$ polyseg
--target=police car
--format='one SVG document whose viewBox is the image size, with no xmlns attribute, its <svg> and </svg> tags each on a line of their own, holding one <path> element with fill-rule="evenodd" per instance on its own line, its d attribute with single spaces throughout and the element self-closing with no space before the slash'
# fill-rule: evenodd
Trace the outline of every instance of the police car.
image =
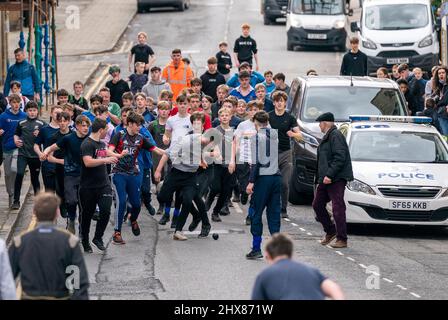
<svg viewBox="0 0 448 320">
<path fill-rule="evenodd" d="M 448 225 L 448 145 L 436 129 L 429 125 L 432 119 L 423 117 L 385 116 L 350 116 L 351 123 L 340 128 L 346 137 L 349 146 L 355 180 L 348 183 L 346 187 L 345 198 L 347 209 L 347 223 L 375 223 L 398 224 L 427 225 Z"/>
</svg>

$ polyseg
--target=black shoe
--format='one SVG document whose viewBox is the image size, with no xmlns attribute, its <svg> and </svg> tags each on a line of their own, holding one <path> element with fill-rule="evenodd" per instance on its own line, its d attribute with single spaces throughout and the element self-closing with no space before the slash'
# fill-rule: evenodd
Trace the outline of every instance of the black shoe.
<svg viewBox="0 0 448 320">
<path fill-rule="evenodd" d="M 216 213 L 212 214 L 211 219 L 212 217 L 212 221 L 216 222 L 220 222 L 222 221 L 220 217 L 219 218 L 219 214 L 214 214 Z"/>
<path fill-rule="evenodd" d="M 101 220 L 100 219 L 100 213 L 99 211 L 95 211 L 95 212 L 92 217 L 92 220 L 97 221 Z"/>
<path fill-rule="evenodd" d="M 249 197 L 247 193 L 246 192 L 242 192 L 241 197 L 241 203 L 242 205 L 246 205 L 248 201 L 248 197 Z"/>
<path fill-rule="evenodd" d="M 19 210 L 20 208 L 20 201 L 14 201 L 12 205 L 11 206 L 11 210 Z"/>
<path fill-rule="evenodd" d="M 173 216 L 170 228 L 173 229 L 177 228 L 176 227 L 177 222 L 178 218 L 177 216 Z"/>
<path fill-rule="evenodd" d="M 257 251 L 251 250 L 251 252 L 249 252 L 246 256 L 247 259 L 253 260 L 263 258 L 262 252 L 261 251 Z"/>
<path fill-rule="evenodd" d="M 193 219 L 193 220 L 189 226 L 188 229 L 190 232 L 194 231 L 197 227 L 201 221 L 200 219 L 197 220 Z"/>
<path fill-rule="evenodd" d="M 230 210 L 228 206 L 224 206 L 221 210 L 219 214 L 223 216 L 231 215 L 230 214 Z"/>
<path fill-rule="evenodd" d="M 247 225 L 251 225 L 251 219 L 248 215 L 245 220 L 245 224 Z"/>
<path fill-rule="evenodd" d="M 156 214 L 156 210 L 155 209 L 151 204 L 147 204 L 146 207 L 148 211 L 149 215 L 154 216 Z"/>
<path fill-rule="evenodd" d="M 288 216 L 287 212 L 281 212 L 281 218 L 289 218 L 289 214 Z"/>
<path fill-rule="evenodd" d="M 162 215 L 164 211 L 164 206 L 159 206 L 159 207 L 156 213 L 158 215 Z"/>
<path fill-rule="evenodd" d="M 93 250 L 89 242 L 88 241 L 84 241 L 83 239 L 82 244 L 83 248 L 85 253 L 93 253 Z"/>
<path fill-rule="evenodd" d="M 198 236 L 200 238 L 204 238 L 208 236 L 210 232 L 211 229 L 211 225 L 202 225 L 201 232 Z"/>
<path fill-rule="evenodd" d="M 137 221 L 133 221 L 131 224 L 132 234 L 133 232 L 134 236 L 139 236 L 140 234 L 140 229 L 138 224 Z"/>
<path fill-rule="evenodd" d="M 105 247 L 103 242 L 102 239 L 93 239 L 92 242 L 99 250 L 104 251 L 106 250 L 106 247 Z"/>
<path fill-rule="evenodd" d="M 166 225 L 166 223 L 170 221 L 170 215 L 164 214 L 160 220 L 159 223 L 161 225 Z"/>
</svg>

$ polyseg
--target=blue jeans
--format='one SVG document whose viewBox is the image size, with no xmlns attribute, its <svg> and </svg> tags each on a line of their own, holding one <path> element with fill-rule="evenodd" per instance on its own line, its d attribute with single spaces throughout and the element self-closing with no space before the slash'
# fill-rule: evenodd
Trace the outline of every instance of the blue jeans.
<svg viewBox="0 0 448 320">
<path fill-rule="evenodd" d="M 438 118 L 442 133 L 444 135 L 448 136 L 448 119 L 440 117 Z"/>
<path fill-rule="evenodd" d="M 125 212 L 126 214 L 127 201 L 129 201 L 131 208 L 131 222 L 136 221 L 140 212 L 141 208 L 140 193 L 141 179 L 141 175 L 133 175 L 119 174 L 113 174 L 112 180 L 116 196 L 117 204 L 115 214 L 115 231 L 121 232 L 121 229 Z"/>
</svg>

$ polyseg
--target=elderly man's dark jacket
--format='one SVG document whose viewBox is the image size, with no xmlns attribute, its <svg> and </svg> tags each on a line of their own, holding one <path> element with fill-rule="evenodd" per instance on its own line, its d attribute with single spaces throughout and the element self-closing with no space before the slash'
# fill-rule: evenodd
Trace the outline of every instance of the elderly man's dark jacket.
<svg viewBox="0 0 448 320">
<path fill-rule="evenodd" d="M 353 174 L 349 149 L 345 138 L 341 132 L 334 125 L 325 135 L 318 148 L 317 153 L 317 158 L 318 166 L 317 170 L 316 183 L 322 184 L 324 179 L 326 176 L 332 180 L 333 183 L 341 180 L 349 181 L 353 180 Z"/>
</svg>

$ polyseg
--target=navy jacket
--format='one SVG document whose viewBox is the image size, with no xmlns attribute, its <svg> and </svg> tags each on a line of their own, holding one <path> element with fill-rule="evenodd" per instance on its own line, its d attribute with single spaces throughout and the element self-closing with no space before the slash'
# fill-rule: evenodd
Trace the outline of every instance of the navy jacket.
<svg viewBox="0 0 448 320">
<path fill-rule="evenodd" d="M 13 64 L 8 70 L 7 76 L 5 82 L 4 91 L 4 95 L 7 96 L 9 95 L 10 87 L 10 83 L 13 81 L 17 81 L 21 83 L 21 91 L 23 95 L 28 96 L 32 96 L 36 93 L 40 93 L 41 82 L 38 78 L 35 68 L 29 62 L 25 60 L 24 62 L 18 63 Z"/>
</svg>

